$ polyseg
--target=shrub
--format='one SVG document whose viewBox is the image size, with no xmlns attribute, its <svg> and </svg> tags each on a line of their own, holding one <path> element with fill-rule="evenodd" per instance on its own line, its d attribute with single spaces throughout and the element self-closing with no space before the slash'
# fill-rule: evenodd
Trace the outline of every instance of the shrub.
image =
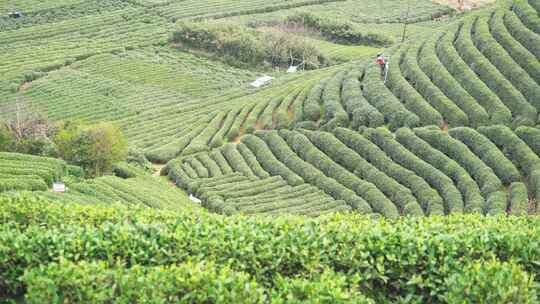
<svg viewBox="0 0 540 304">
<path fill-rule="evenodd" d="M 397 68 L 392 68 L 388 70 L 388 76 L 387 85 L 392 91 L 395 96 L 400 99 L 407 109 L 419 116 L 421 126 L 422 125 L 434 125 L 443 126 L 443 119 L 440 113 L 436 110 L 425 100 L 423 96 L 418 93 L 403 76 L 399 67 Z"/>
<path fill-rule="evenodd" d="M 0 164 L 2 164 L 2 167 L 0 167 L 0 176 L 5 177 L 10 177 L 25 176 L 32 175 L 37 176 L 43 180 L 48 186 L 52 186 L 53 182 L 57 181 L 57 178 L 52 170 L 45 168 L 37 166 L 15 166 L 13 167 L 8 164 L 0 161 Z"/>
<path fill-rule="evenodd" d="M 190 178 L 196 178 L 198 177 L 197 172 L 194 168 L 193 166 L 188 163 L 183 163 L 182 166 L 186 173 Z M 180 160 L 183 160 L 183 158 L 180 158 Z"/>
<path fill-rule="evenodd" d="M 73 176 L 81 178 L 85 177 L 85 173 L 83 169 L 80 167 L 79 166 L 67 165 L 66 170 L 67 168 L 67 174 Z"/>
<path fill-rule="evenodd" d="M 495 260 L 488 261 L 479 261 L 466 265 L 463 270 L 449 277 L 446 282 L 450 289 L 444 295 L 445 300 L 449 303 L 529 303 L 534 303 L 538 300 L 534 290 L 538 291 L 533 282 L 533 276 L 523 270 L 523 268 L 512 262 L 502 262 Z"/>
<path fill-rule="evenodd" d="M 205 123 L 201 123 L 200 125 L 196 126 L 185 135 L 166 144 L 154 150 L 151 150 L 145 153 L 145 155 L 150 161 L 161 164 L 166 163 L 171 160 L 180 155 L 189 144 L 205 129 L 206 125 Z"/>
<path fill-rule="evenodd" d="M 536 11 L 540 11 L 540 3 L 537 1 L 530 1 L 529 3 Z"/>
<path fill-rule="evenodd" d="M 214 261 L 218 268 L 227 267 L 235 273 L 245 272 L 262 286 L 273 289 L 279 276 L 289 279 L 306 278 L 311 274 L 327 269 L 346 275 L 352 283 L 349 290 L 360 290 L 368 296 L 383 302 L 397 302 L 406 297 L 420 303 L 445 302 L 444 297 L 453 287 L 449 282 L 450 278 L 465 271 L 472 262 L 494 259 L 519 265 L 526 272 L 536 275 L 539 270 L 535 263 L 540 257 L 540 237 L 537 217 L 486 217 L 477 215 L 438 217 L 406 218 L 390 221 L 352 214 L 325 216 L 317 220 L 292 216 L 277 218 L 234 216 L 223 217 L 202 212 L 169 212 L 135 207 L 125 208 L 102 204 L 82 206 L 74 204 L 64 205 L 21 196 L 10 198 L 0 198 L 1 239 L 3 244 L 0 257 L 0 288 L 5 292 L 14 292 L 29 287 L 19 278 L 33 269 L 59 262 L 63 259 L 73 263 L 101 261 L 111 268 L 122 265 L 128 269 L 135 267 L 168 267 L 201 261 Z M 492 290 L 513 286 L 490 275 L 473 285 L 478 288 L 492 284 Z M 159 284 L 145 284 L 159 290 L 159 285 L 167 286 L 175 281 L 165 279 Z M 82 288 L 99 288 L 100 284 L 77 284 Z M 482 272 L 469 271 L 467 276 Z M 488 296 L 498 295 L 492 291 Z"/>
<path fill-rule="evenodd" d="M 328 177 L 315 166 L 311 163 L 305 161 L 301 158 L 288 146 L 286 141 L 282 138 L 275 132 L 268 132 L 264 134 L 260 134 L 268 144 L 268 146 L 277 157 L 289 168 L 304 179 L 307 182 L 317 187 L 335 199 L 344 201 L 359 212 L 364 213 L 371 213 L 371 208 L 367 203 L 353 191 L 341 184 L 335 179 L 332 176 Z M 282 132 L 292 132 L 283 130 Z"/>
<path fill-rule="evenodd" d="M 320 48 L 309 40 L 297 35 L 293 35 L 277 30 L 267 29 L 263 31 L 262 39 L 264 42 L 266 61 L 270 63 L 272 66 L 279 67 L 300 66 L 304 69 L 316 69 L 328 65 L 329 61 L 320 50 Z"/>
<path fill-rule="evenodd" d="M 126 159 L 126 162 L 143 170 L 147 172 L 152 172 L 152 164 L 145 156 L 143 152 L 136 150 L 131 149 L 128 151 L 128 155 Z"/>
<path fill-rule="evenodd" d="M 303 63 L 304 68 L 313 69 L 326 65 L 328 61 L 318 49 L 307 40 L 274 30 L 258 31 L 240 25 L 224 23 L 215 24 L 203 22 L 181 22 L 172 36 L 170 42 L 190 48 L 211 52 L 229 64 L 240 67 L 246 67 L 259 66 L 267 62 L 273 66 L 286 66 Z M 301 59 L 305 62 L 290 62 L 291 55 L 295 58 Z"/>
<path fill-rule="evenodd" d="M 286 186 L 288 183 L 279 176 L 274 176 L 269 178 L 260 180 L 252 180 L 248 179 L 241 181 L 233 181 L 212 186 L 210 186 L 203 184 L 197 191 L 197 193 L 201 199 L 206 200 L 214 196 L 221 196 L 223 199 L 257 195 L 264 192 L 271 191 Z"/>
<path fill-rule="evenodd" d="M 437 87 L 453 102 L 468 116 L 469 124 L 474 127 L 487 124 L 489 120 L 489 115 L 487 110 L 467 92 L 442 64 L 438 58 L 436 52 L 436 44 L 439 39 L 436 35 L 435 39 L 428 39 L 421 47 L 417 56 L 419 66 L 422 70 Z"/>
<path fill-rule="evenodd" d="M 336 128 L 333 132 L 336 137 L 342 142 L 372 164 L 377 168 L 408 188 L 409 188 L 421 205 L 426 214 L 431 215 L 440 215 L 444 214 L 443 201 L 440 195 L 423 179 L 410 170 L 393 161 L 387 154 L 376 145 L 362 135 L 348 129 L 340 128 Z"/>
<path fill-rule="evenodd" d="M 168 177 L 176 183 L 179 187 L 187 190 L 191 193 L 195 192 L 198 187 L 198 182 L 192 180 L 193 175 L 189 176 L 186 172 L 189 167 L 182 164 L 182 159 L 176 159 L 168 162 L 167 167 Z M 193 171 L 192 174 L 196 174 Z"/>
<path fill-rule="evenodd" d="M 536 154 L 540 156 L 540 129 L 538 128 L 526 127 L 520 127 L 515 130 L 516 135 L 518 135 Z"/>
<path fill-rule="evenodd" d="M 268 100 L 259 100 L 254 106 L 249 113 L 243 125 L 244 132 L 249 134 L 255 132 L 259 127 L 258 122 L 262 114 L 267 107 L 271 101 L 271 99 L 266 99 Z M 265 98 L 267 97 L 262 97 Z"/>
<path fill-rule="evenodd" d="M 471 31 L 472 32 L 476 19 L 467 19 L 461 26 L 456 37 L 455 46 L 460 55 L 469 65 L 478 76 L 494 93 L 498 95 L 501 101 L 511 110 L 512 114 L 515 118 L 515 125 L 534 125 L 537 118 L 537 110 L 531 106 L 519 91 L 497 70 L 473 43 Z"/>
<path fill-rule="evenodd" d="M 529 198 L 527 188 L 525 184 L 518 182 L 510 184 L 510 214 L 515 215 L 526 215 L 528 212 L 529 202 Z"/>
<path fill-rule="evenodd" d="M 488 22 L 488 17 L 480 16 L 475 22 L 473 26 L 474 35 L 473 36 L 473 41 L 477 47 L 501 73 L 526 99 L 530 105 L 534 107 L 536 111 L 540 111 L 540 85 L 535 82 L 524 69 L 522 69 L 499 43 L 495 40 L 491 34 Z"/>
<path fill-rule="evenodd" d="M 410 170 L 414 170 L 440 192 L 445 200 L 446 206 L 450 212 L 461 212 L 465 210 L 471 212 L 481 212 L 483 201 L 477 186 L 467 173 L 457 164 L 440 152 L 430 147 L 427 143 L 416 137 L 410 129 L 403 128 L 396 131 L 396 140 L 414 155 L 409 156 L 403 151 L 403 155 L 409 159 L 410 163 L 405 163 L 407 159 L 403 160 L 403 164 L 408 164 Z M 399 158 L 399 154 L 395 154 L 394 161 L 402 162 Z M 455 185 L 451 178 L 457 181 Z"/>
<path fill-rule="evenodd" d="M 221 128 L 227 112 L 225 111 L 210 115 L 213 117 L 211 120 L 202 131 L 192 139 L 182 152 L 182 155 L 188 155 L 203 152 L 209 151 L 211 147 L 208 146 L 208 145 L 212 139 Z"/>
<path fill-rule="evenodd" d="M 393 134 L 382 128 L 370 129 L 366 131 L 366 137 L 382 149 L 395 162 L 420 176 L 434 188 L 438 191 L 440 195 L 444 200 L 445 205 L 436 205 L 439 201 L 431 201 L 427 207 L 428 214 L 441 212 L 444 210 L 451 212 L 459 212 L 463 211 L 463 201 L 461 195 L 458 190 L 454 187 L 453 183 L 438 170 L 421 159 L 409 151 L 393 138 Z M 403 133 L 405 129 L 401 129 Z"/>
<path fill-rule="evenodd" d="M 297 129 L 299 129 L 314 130 L 312 131 L 318 130 L 319 126 L 318 127 L 318 123 L 311 121 L 305 121 L 298 123 L 293 126 Z"/>
<path fill-rule="evenodd" d="M 226 144 L 221 150 L 223 154 L 228 161 L 228 162 L 234 170 L 234 171 L 239 172 L 246 176 L 253 176 L 254 174 L 242 156 L 238 151 L 236 145 L 232 144 Z"/>
<path fill-rule="evenodd" d="M 510 160 L 498 149 L 496 145 L 483 135 L 473 129 L 461 127 L 463 128 L 456 128 L 449 130 L 449 134 L 463 143 L 488 166 L 493 169 L 495 173 L 501 180 L 505 184 L 509 184 L 512 182 L 520 180 L 521 176 L 518 170 Z"/>
<path fill-rule="evenodd" d="M 497 191 L 492 193 L 488 196 L 486 200 L 486 204 L 484 209 L 486 214 L 489 215 L 498 215 L 505 214 L 507 209 L 508 204 L 508 200 L 507 193 L 504 191 Z"/>
<path fill-rule="evenodd" d="M 341 97 L 343 104 L 343 106 L 352 119 L 351 123 L 351 127 L 356 130 L 363 126 L 374 127 L 378 127 L 384 125 L 384 116 L 363 97 L 361 89 L 361 85 L 359 79 L 361 75 L 360 70 L 353 70 L 347 74 L 343 82 L 342 87 Z"/>
<path fill-rule="evenodd" d="M 210 153 L 210 158 L 214 161 L 215 161 L 224 175 L 231 174 L 234 172 L 232 168 L 224 157 L 222 153 L 222 152 L 221 148 L 220 150 L 215 150 Z"/>
<path fill-rule="evenodd" d="M 530 149 L 530 147 L 517 136 L 512 130 L 507 127 L 499 125 L 494 126 L 487 126 L 479 128 L 480 133 L 486 136 L 494 143 L 503 149 L 525 174 L 529 174 L 535 170 L 540 164 L 540 157 Z"/>
<path fill-rule="evenodd" d="M 125 162 L 121 162 L 114 165 L 113 166 L 113 171 L 114 175 L 124 179 L 136 177 L 138 175 L 138 171 L 127 163 Z"/>
<path fill-rule="evenodd" d="M 286 23 L 299 24 L 311 29 L 318 31 L 327 39 L 336 43 L 356 45 L 366 45 L 383 46 L 392 44 L 395 40 L 390 37 L 378 33 L 370 32 L 363 32 L 352 23 L 338 20 L 332 20 L 318 16 L 308 12 L 301 12 L 296 14 L 288 16 L 285 20 Z"/>
<path fill-rule="evenodd" d="M 345 72 L 341 71 L 336 74 L 326 82 L 322 95 L 323 106 L 324 112 L 324 120 L 323 124 L 328 123 L 334 120 L 334 125 L 344 127 L 349 124 L 349 117 L 347 113 L 343 108 L 341 101 L 341 97 L 342 83 L 345 76 Z"/>
<path fill-rule="evenodd" d="M 314 85 L 310 91 L 304 103 L 303 114 L 303 119 L 308 120 L 314 121 L 318 121 L 321 117 L 321 113 L 322 95 L 324 90 L 325 84 L 327 80 L 324 80 Z"/>
<path fill-rule="evenodd" d="M 193 157 L 188 157 L 183 159 L 184 164 L 185 163 L 189 163 L 196 173 L 198 178 L 207 178 L 211 177 L 211 175 L 208 169 L 208 168 L 205 167 L 203 163 L 202 163 L 196 158 L 192 156 Z"/>
<path fill-rule="evenodd" d="M 62 160 L 17 153 L 0 152 L 0 175 L 2 178 L 12 180 L 4 182 L 3 191 L 9 190 L 9 188 L 14 188 L 11 190 L 41 190 L 46 189 L 51 186 L 54 182 L 62 180 L 65 175 L 69 174 L 66 163 Z M 25 180 L 28 180 L 28 185 L 24 189 Z M 41 179 L 41 182 L 36 181 Z M 13 181 L 17 179 L 20 181 Z"/>
<path fill-rule="evenodd" d="M 44 303 L 55 302 L 60 298 L 64 301 L 73 303 L 152 302 L 178 302 L 201 303 L 216 302 L 239 303 L 262 303 L 265 297 L 262 289 L 247 274 L 233 271 L 226 267 L 217 267 L 211 263 L 189 263 L 167 266 L 146 267 L 136 266 L 129 268 L 119 266 L 110 269 L 105 262 L 81 262 L 76 264 L 62 260 L 58 263 L 54 263 L 36 268 L 24 275 L 23 279 L 29 288 L 25 297 L 29 303 Z"/>
<path fill-rule="evenodd" d="M 398 210 L 386 196 L 377 189 L 374 185 L 359 178 L 355 175 L 345 169 L 335 162 L 329 157 L 318 149 L 303 135 L 299 133 L 284 130 L 280 132 L 286 141 L 275 134 L 270 134 L 269 137 L 273 136 L 275 140 L 285 147 L 287 143 L 298 156 L 305 161 L 322 172 L 324 175 L 333 179 L 343 187 L 350 189 L 369 204 L 365 210 L 369 210 L 369 206 L 375 211 L 389 218 L 396 218 L 399 214 Z M 334 197 L 337 199 L 344 199 L 340 197 Z M 361 209 L 360 212 L 367 212 Z M 355 206 L 348 201 L 351 206 Z"/>
<path fill-rule="evenodd" d="M 266 172 L 258 161 L 256 157 L 253 153 L 245 144 L 241 143 L 237 145 L 237 148 L 240 153 L 254 174 L 260 178 L 266 178 L 270 176 L 270 175 L 267 171 Z"/>
<path fill-rule="evenodd" d="M 285 97 L 282 102 L 276 110 L 275 113 L 275 129 L 281 129 L 288 128 L 292 123 L 290 116 L 292 117 L 294 112 L 291 113 L 291 109 L 295 106 L 295 102 L 300 102 L 297 98 L 304 98 L 300 96 L 305 89 L 304 87 L 300 89 L 295 89 L 288 93 Z"/>
<path fill-rule="evenodd" d="M 494 143 L 503 148 L 506 153 L 510 155 L 511 158 L 528 178 L 529 186 L 530 190 L 536 198 L 540 197 L 540 157 L 525 143 L 514 133 L 506 127 L 498 125 L 500 126 L 481 127 L 479 131 L 490 138 Z"/>
<path fill-rule="evenodd" d="M 438 178 L 440 184 L 447 184 L 443 187 L 450 187 L 445 191 L 450 191 L 451 187 L 447 183 L 448 178 L 451 178 L 450 182 L 454 182 L 456 187 L 462 194 L 464 205 L 464 210 L 468 212 L 481 212 L 484 205 L 484 200 L 476 183 L 466 171 L 457 163 L 448 157 L 443 153 L 435 149 L 418 137 L 410 129 L 400 129 L 396 134 L 396 139 L 410 151 L 414 153 L 418 157 L 430 164 L 444 174 Z M 435 171 L 430 174 L 437 174 Z M 449 209 L 455 209 L 451 207 Z"/>
<path fill-rule="evenodd" d="M 442 116 L 451 126 L 461 126 L 469 124 L 469 117 L 436 86 L 431 81 L 419 67 L 416 57 L 419 47 L 418 45 L 413 45 L 401 53 L 399 64 L 403 75 L 409 82 Z"/>
<path fill-rule="evenodd" d="M 411 191 L 375 167 L 335 137 L 328 133 L 322 132 L 311 132 L 303 131 L 306 135 L 315 146 L 339 164 L 357 176 L 372 183 L 390 199 L 406 215 L 421 216 L 423 212 L 415 197 L 412 195 Z"/>
<path fill-rule="evenodd" d="M 517 40 L 524 46 L 540 60 L 540 36 L 523 25 L 523 24 L 519 19 L 514 12 L 507 10 L 503 18 L 505 25 L 513 37 Z"/>
<path fill-rule="evenodd" d="M 267 105 L 259 118 L 258 125 L 260 125 L 262 129 L 266 130 L 270 130 L 274 129 L 274 113 L 276 109 L 282 102 L 284 97 L 283 96 L 279 96 L 270 99 Z"/>
<path fill-rule="evenodd" d="M 46 191 L 48 188 L 47 184 L 40 177 L 31 175 L 24 175 L 14 178 L 0 178 L 0 192 L 7 191 L 22 191 L 26 190 L 31 191 Z"/>
<path fill-rule="evenodd" d="M 10 151 L 15 140 L 15 139 L 12 133 L 7 129 L 4 126 L 0 125 L 0 151 Z"/>
<path fill-rule="evenodd" d="M 432 146 L 441 151 L 460 164 L 476 181 L 484 197 L 493 192 L 499 190 L 502 186 L 502 182 L 495 174 L 491 168 L 489 167 L 463 143 L 451 137 L 448 133 L 438 130 L 418 129 L 414 130 L 416 135 L 426 141 Z"/>
<path fill-rule="evenodd" d="M 172 35 L 171 42 L 175 43 L 179 43 L 191 48 L 200 49 L 213 52 L 228 63 L 233 65 L 240 66 L 258 65 L 263 62 L 265 56 L 262 42 L 258 39 L 254 31 L 240 26 L 229 24 L 224 24 L 214 25 L 202 22 L 183 22 L 178 24 L 176 31 Z"/>
<path fill-rule="evenodd" d="M 208 145 L 212 148 L 216 148 L 222 146 L 224 143 L 224 139 L 235 121 L 240 112 L 241 108 L 239 106 L 238 108 L 234 108 L 228 112 L 218 131 L 217 131 L 209 142 Z"/>
<path fill-rule="evenodd" d="M 201 153 L 195 156 L 203 165 L 204 167 L 208 169 L 209 175 L 211 177 L 217 177 L 223 175 L 223 174 L 218 164 L 212 159 L 210 157 L 207 153 Z"/>
<path fill-rule="evenodd" d="M 517 63 L 538 83 L 540 83 L 540 61 L 525 47 L 512 36 L 504 24 L 503 17 L 505 13 L 506 9 L 497 9 L 493 14 L 490 21 L 490 25 L 491 33 L 497 41 L 509 54 L 512 58 Z"/>
<path fill-rule="evenodd" d="M 531 6 L 527 0 L 514 0 L 512 3 L 512 9 L 524 24 L 533 31 L 540 35 L 540 19 L 537 11 Z M 533 2 L 535 1 L 530 1 Z"/>
<path fill-rule="evenodd" d="M 330 270 L 326 270 L 321 273 L 315 273 L 305 278 L 301 277 L 297 278 L 292 278 L 278 277 L 275 283 L 275 287 L 272 291 L 271 298 L 271 302 L 276 304 L 285 303 L 303 303 L 307 302 L 320 303 L 346 303 L 365 304 L 374 302 L 363 295 L 360 292 L 349 287 L 351 279 L 345 275 L 339 274 Z"/>
<path fill-rule="evenodd" d="M 243 137 L 242 142 L 251 150 L 262 167 L 268 172 L 273 175 L 280 175 L 284 179 L 291 185 L 295 186 L 303 183 L 305 181 L 294 172 L 277 159 L 269 148 L 264 141 L 257 137 L 252 135 L 247 136 Z"/>
<path fill-rule="evenodd" d="M 482 81 L 478 77 L 474 72 L 460 56 L 453 45 L 454 35 L 451 34 L 453 30 L 449 30 L 446 34 L 442 35 L 436 44 L 436 50 L 438 58 L 444 66 L 459 83 L 487 112 L 492 123 L 498 123 L 510 125 L 512 121 L 512 114 L 508 108 L 492 90 Z"/>
<path fill-rule="evenodd" d="M 228 131 L 226 137 L 229 142 L 231 142 L 237 139 L 241 134 L 240 135 L 242 125 L 246 119 L 248 115 L 252 110 L 256 103 L 252 103 L 252 104 L 244 106 L 238 115 Z"/>
<path fill-rule="evenodd" d="M 307 98 L 312 87 L 312 83 L 303 87 L 302 90 L 299 94 L 295 99 L 291 108 L 292 111 L 294 116 L 292 121 L 289 125 L 289 127 L 293 127 L 294 125 L 303 121 L 307 119 L 305 118 L 304 117 L 304 104 L 307 99 Z"/>
<path fill-rule="evenodd" d="M 379 69 L 376 65 L 371 65 L 366 68 L 362 89 L 364 96 L 368 102 L 384 115 L 385 121 L 388 125 L 390 129 L 394 130 L 400 127 L 406 126 L 411 127 L 415 127 L 420 124 L 420 120 L 418 116 L 407 109 L 391 92 L 381 81 Z"/>
</svg>

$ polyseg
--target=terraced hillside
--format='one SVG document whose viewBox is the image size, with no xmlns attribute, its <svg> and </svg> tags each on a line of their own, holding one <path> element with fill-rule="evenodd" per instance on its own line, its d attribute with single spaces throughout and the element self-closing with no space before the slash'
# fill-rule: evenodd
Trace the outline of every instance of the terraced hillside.
<svg viewBox="0 0 540 304">
<path fill-rule="evenodd" d="M 271 71 L 249 70 L 234 68 L 215 60 L 171 48 L 167 41 L 175 28 L 175 21 L 211 18 L 226 19 L 230 22 L 240 22 L 234 18 L 250 17 L 259 18 L 266 14 L 280 15 L 298 8 L 320 14 L 324 12 L 336 12 L 346 7 L 367 7 L 373 16 L 380 16 L 380 27 L 390 26 L 399 30 L 400 11 L 404 10 L 405 4 L 387 0 L 380 6 L 374 6 L 370 1 L 360 0 L 330 1 L 279 1 L 270 3 L 253 0 L 237 1 L 145 1 L 118 0 L 96 1 L 63 0 L 59 1 L 42 1 L 38 6 L 32 1 L 8 1 L 0 4 L 0 53 L 0 104 L 13 102 L 20 97 L 43 110 L 52 119 L 59 120 L 75 118 L 90 121 L 113 120 L 123 128 L 132 146 L 143 150 L 157 160 L 165 161 L 173 157 L 160 155 L 163 150 L 171 150 L 171 145 L 178 154 L 184 149 L 182 143 L 196 136 L 198 131 L 209 126 L 217 112 L 241 110 L 271 95 L 276 91 L 288 90 L 292 87 L 305 87 L 329 75 L 327 71 L 316 71 L 299 75 L 285 75 Z M 378 49 L 366 46 L 345 46 L 318 39 L 308 38 L 329 56 L 347 61 L 373 55 Z M 415 22 L 448 13 L 448 7 L 433 4 L 426 0 L 413 1 L 418 8 L 414 19 L 410 17 L 411 29 Z M 263 72 L 279 77 L 272 88 L 258 93 L 247 85 Z M 12 19 L 6 15 L 14 9 L 24 12 L 24 18 Z M 362 17 L 354 20 L 360 25 L 372 26 L 364 22 L 375 22 Z"/>
<path fill-rule="evenodd" d="M 17 191 L 28 190 L 33 191 L 50 189 L 53 183 L 59 180 L 68 173 L 75 174 L 82 171 L 81 169 L 73 166 L 68 166 L 64 161 L 52 158 L 47 158 L 15 153 L 0 152 L 0 192 L 7 191 Z"/>
<path fill-rule="evenodd" d="M 412 40 L 386 50 L 390 63 L 387 81 L 382 80 L 377 65 L 364 59 L 296 75 L 282 75 L 269 87 L 254 91 L 247 85 L 259 72 L 231 67 L 223 63 L 169 48 L 166 40 L 178 19 L 224 18 L 248 23 L 257 12 L 266 21 L 296 6 L 313 13 L 333 6 L 328 15 L 359 3 L 348 1 L 318 4 L 308 1 L 278 2 L 249 9 L 250 2 L 217 2 L 212 5 L 171 1 L 110 1 L 111 9 L 79 18 L 53 15 L 50 19 L 29 18 L 28 23 L 5 20 L 9 29 L 0 33 L 8 42 L 4 47 L 12 64 L 3 70 L 4 98 L 20 96 L 43 108 L 52 119 L 80 118 L 91 121 L 113 120 L 123 128 L 132 146 L 142 150 L 152 162 L 168 163 L 166 173 L 182 187 L 200 196 L 208 208 L 220 212 L 316 214 L 351 209 L 393 217 L 403 214 L 447 214 L 455 212 L 520 213 L 536 212 L 539 187 L 537 165 L 539 151 L 534 139 L 538 131 L 540 103 L 540 42 L 538 4 L 535 0 L 504 1 L 460 17 L 446 26 L 442 23 Z M 380 12 L 380 20 L 351 16 L 359 23 L 404 21 L 397 14 L 403 7 L 392 6 L 389 10 Z M 416 21 L 429 20 L 448 11 L 427 5 Z M 65 44 L 75 24 L 84 25 L 77 33 L 76 47 Z M 373 158 L 353 141 L 362 141 L 385 160 Z M 43 49 L 35 47 L 45 39 L 49 42 Z M 127 38 L 119 45 L 117 40 L 125 34 Z M 25 47 L 31 48 L 35 53 L 20 51 Z M 341 159 L 344 150 L 351 159 Z M 66 4 L 78 9 L 79 2 Z"/>
<path fill-rule="evenodd" d="M 197 119 L 185 133 L 177 134 L 177 139 L 160 148 L 148 147 L 146 151 L 149 157 L 156 161 L 166 161 L 177 155 L 184 155 L 219 146 L 224 142 L 233 142 L 243 135 L 258 130 L 278 129 L 294 127 L 329 130 L 337 126 L 358 130 L 362 128 L 386 126 L 393 131 L 401 127 L 414 127 L 434 125 L 444 128 L 465 126 L 474 128 L 485 125 L 502 124 L 512 128 L 538 125 L 539 96 L 540 88 L 538 76 L 539 67 L 537 49 L 540 36 L 529 28 L 515 12 L 521 1 L 511 5 L 502 4 L 498 7 L 484 10 L 467 17 L 444 30 L 437 31 L 428 38 L 405 44 L 390 50 L 390 65 L 387 83 L 381 81 L 377 65 L 370 63 L 356 63 L 315 72 L 311 80 L 306 77 L 269 89 L 264 93 L 231 99 L 219 104 L 220 110 L 209 111 Z"/>
<path fill-rule="evenodd" d="M 85 204 L 106 203 L 121 203 L 130 206 L 140 205 L 158 209 L 175 210 L 181 210 L 194 207 L 186 203 L 185 194 L 165 181 L 153 177 L 148 173 L 127 164 L 118 164 L 116 171 L 122 170 L 118 175 L 124 177 L 108 176 L 86 180 L 82 178 L 85 173 L 80 167 L 68 165 L 64 161 L 52 158 L 40 157 L 24 154 L 0 152 L 0 194 L 13 195 L 22 191 L 32 191 L 33 196 L 46 198 L 51 201 Z M 65 182 L 69 190 L 65 193 L 55 193 L 51 191 L 53 182 Z"/>
<path fill-rule="evenodd" d="M 187 202 L 187 199 L 184 193 L 166 182 L 147 175 L 142 175 L 125 179 L 114 176 L 108 176 L 90 180 L 76 182 L 68 184 L 68 192 L 60 194 L 49 192 L 33 192 L 33 196 L 46 198 L 51 201 L 67 203 L 88 204 L 104 203 L 108 204 L 119 203 L 131 207 L 137 206 L 176 211 L 195 208 L 195 206 Z"/>
<path fill-rule="evenodd" d="M 539 303 L 540 288 L 540 0 L 500 0 L 486 7 L 461 14 L 427 0 L 278 0 L 273 2 L 258 0 L 6 0 L 0 3 L 0 118 L 11 117 L 0 121 L 0 149 L 64 156 L 87 169 L 86 162 L 114 154 L 106 169 L 87 172 L 60 159 L 0 151 L 0 303 L 434 303 Z M 252 33 L 278 29 L 310 43 L 334 61 L 317 70 L 285 73 L 285 66 L 234 66 L 206 49 L 191 49 L 170 38 L 178 24 L 231 23 L 233 28 Z M 310 28 L 280 28 L 287 16 L 304 13 L 330 18 L 330 28 L 388 35 L 399 41 L 405 28 L 409 31 L 404 42 L 394 44 L 384 51 L 391 65 L 384 76 L 373 60 L 381 45 L 339 43 Z M 255 89 L 248 84 L 263 73 L 276 77 L 271 85 Z M 56 193 L 49 189 L 57 180 L 65 183 L 68 192 Z M 6 17 L 15 8 L 24 12 L 24 18 Z M 62 152 L 63 145 L 75 148 L 70 155 Z M 108 172 L 112 175 L 88 178 L 95 173 Z M 28 131 L 21 124 L 36 124 Z"/>
<path fill-rule="evenodd" d="M 540 154 L 536 140 L 540 138 L 540 129 L 520 126 L 515 132 L 501 125 L 473 129 L 466 127 L 453 128 L 446 132 L 434 127 L 412 129 L 401 128 L 394 134 L 384 128 L 366 129 L 361 133 L 345 128 L 336 128 L 331 132 L 301 130 L 261 131 L 243 137 L 240 144 L 228 144 L 209 153 L 201 153 L 174 160 L 168 164 L 168 173 L 179 185 L 202 198 L 206 207 L 217 212 L 230 214 L 238 212 L 271 214 L 284 213 L 316 214 L 351 209 L 363 213 L 377 213 L 392 218 L 402 215 L 439 215 L 468 212 L 491 214 L 509 213 L 517 215 L 536 212 L 535 198 L 540 196 Z"/>
<path fill-rule="evenodd" d="M 534 126 L 538 124 L 540 88 L 538 76 L 538 42 L 540 38 L 515 12 L 525 2 L 519 1 L 511 5 L 483 11 L 468 17 L 439 34 L 424 40 L 405 44 L 391 51 L 388 80 L 384 85 L 379 76 L 378 68 L 371 63 L 364 69 L 354 69 L 344 72 L 339 72 L 312 90 L 314 99 L 305 99 L 303 120 L 316 122 L 319 127 L 339 125 L 356 129 L 360 126 L 377 126 L 386 125 L 391 129 L 431 125 L 446 127 L 468 126 L 473 127 L 496 124 L 504 124 L 514 128 L 521 125 Z M 536 12 L 530 19 L 540 20 Z M 366 123 L 364 116 L 376 120 Z M 351 95 L 355 96 L 353 107 L 350 99 Z M 320 86 L 322 93 L 316 92 Z"/>
</svg>

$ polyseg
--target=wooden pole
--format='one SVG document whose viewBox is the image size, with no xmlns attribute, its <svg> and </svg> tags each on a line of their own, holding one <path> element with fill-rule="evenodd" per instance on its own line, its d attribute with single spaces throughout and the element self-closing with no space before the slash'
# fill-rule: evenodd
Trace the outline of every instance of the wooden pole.
<svg viewBox="0 0 540 304">
<path fill-rule="evenodd" d="M 408 20 L 410 12 L 410 0 L 407 0 L 407 8 L 404 23 L 402 37 L 401 42 L 403 43 L 405 41 L 406 37 L 406 33 L 408 22 Z"/>
</svg>

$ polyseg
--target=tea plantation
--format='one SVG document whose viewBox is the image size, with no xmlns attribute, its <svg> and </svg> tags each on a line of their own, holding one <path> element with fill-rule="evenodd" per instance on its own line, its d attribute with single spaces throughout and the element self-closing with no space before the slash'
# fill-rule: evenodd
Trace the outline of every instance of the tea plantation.
<svg viewBox="0 0 540 304">
<path fill-rule="evenodd" d="M 540 295 L 540 0 L 499 0 L 465 12 L 426 0 L 395 1 L 339 0 L 105 0 L 65 0 L 53 1 L 8 0 L 0 2 L 0 303 L 539 303 Z M 110 121 L 123 132 L 130 150 L 103 175 L 90 171 L 80 155 L 68 159 L 55 145 L 62 131 L 77 123 L 85 126 Z M 28 116 L 20 114 L 35 109 L 51 129 L 34 131 L 46 138 L 40 153 L 14 151 L 17 146 L 36 148 L 24 141 Z M 4 129 L 12 131 L 19 144 L 4 149 Z M 249 84 L 264 74 L 273 77 L 269 85 L 254 87 Z M 382 51 L 388 64 L 383 72 L 374 60 Z M 57 182 L 66 185 L 66 192 L 52 191 Z M 264 59 L 242 63 L 245 54 Z M 297 66 L 298 72 L 287 73 L 289 66 Z M 82 138 L 81 146 L 94 138 Z"/>
</svg>

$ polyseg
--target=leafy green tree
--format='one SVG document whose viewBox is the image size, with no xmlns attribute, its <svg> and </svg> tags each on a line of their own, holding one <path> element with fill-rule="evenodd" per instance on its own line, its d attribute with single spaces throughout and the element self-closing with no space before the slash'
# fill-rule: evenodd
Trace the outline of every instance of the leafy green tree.
<svg viewBox="0 0 540 304">
<path fill-rule="evenodd" d="M 128 148 L 127 141 L 123 135 L 122 131 L 117 127 L 110 123 L 100 123 L 87 130 L 89 138 L 92 143 L 90 153 L 91 159 L 94 163 L 95 169 L 95 173 L 99 175 L 104 172 L 110 172 L 114 163 L 126 159 L 128 152 Z"/>
<path fill-rule="evenodd" d="M 6 128 L 1 126 L 0 127 L 0 151 L 10 151 L 12 147 L 14 140 L 13 134 Z"/>
<path fill-rule="evenodd" d="M 127 142 L 121 130 L 113 124 L 106 122 L 87 126 L 77 122 L 67 122 L 58 133 L 55 140 L 60 156 L 64 159 L 82 167 L 91 175 L 98 176 L 111 172 L 114 163 L 125 160 L 127 156 L 128 150 Z"/>
</svg>

